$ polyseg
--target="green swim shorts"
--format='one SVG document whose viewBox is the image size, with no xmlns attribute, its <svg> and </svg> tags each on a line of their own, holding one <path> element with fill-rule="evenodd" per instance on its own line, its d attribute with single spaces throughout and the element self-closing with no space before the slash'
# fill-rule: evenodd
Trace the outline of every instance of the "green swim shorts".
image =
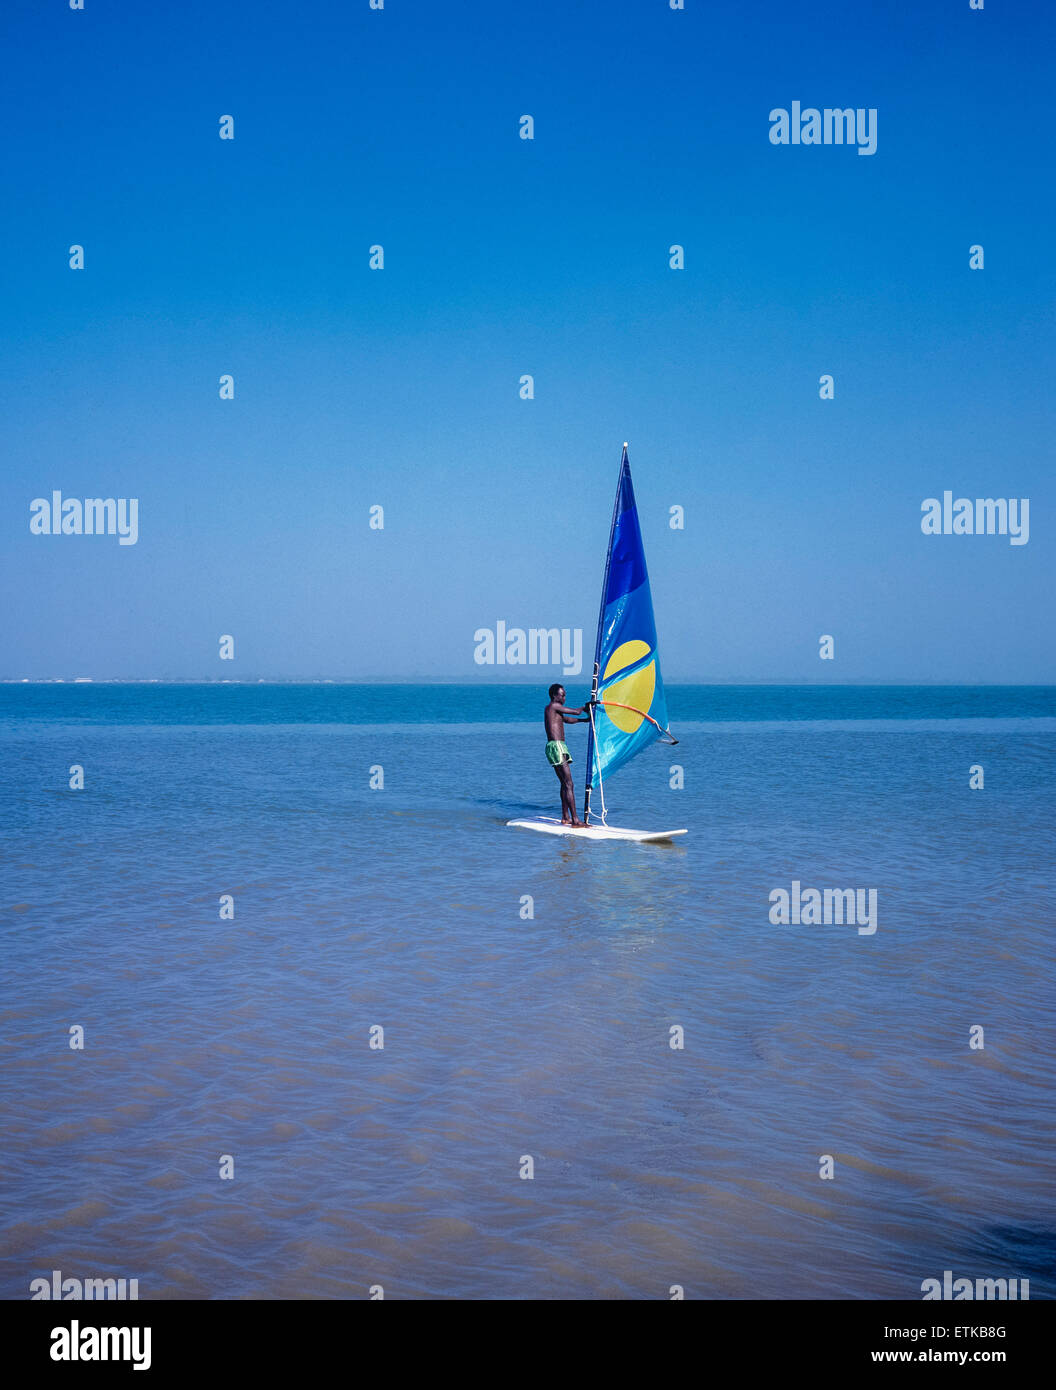
<svg viewBox="0 0 1056 1390">
<path fill-rule="evenodd" d="M 572 758 L 566 744 L 562 741 L 550 740 L 546 745 L 546 756 L 551 765 L 555 767 L 560 766 L 563 761 L 572 762 Z"/>
</svg>

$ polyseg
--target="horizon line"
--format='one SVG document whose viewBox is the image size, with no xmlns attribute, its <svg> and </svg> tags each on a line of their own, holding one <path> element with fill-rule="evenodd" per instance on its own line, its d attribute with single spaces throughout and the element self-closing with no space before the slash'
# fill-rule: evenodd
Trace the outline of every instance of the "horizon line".
<svg viewBox="0 0 1056 1390">
<path fill-rule="evenodd" d="M 366 687 L 412 685 L 427 685 L 498 689 L 544 688 L 546 680 L 468 680 L 456 677 L 400 676 L 376 676 L 356 678 L 278 677 L 207 678 L 199 677 L 80 677 L 0 677 L 0 686 L 41 685 L 125 685 L 204 686 L 208 685 L 269 686 L 330 685 L 344 687 Z M 820 689 L 861 688 L 1056 688 L 1056 681 L 996 681 L 941 679 L 847 679 L 839 681 L 772 678 L 758 679 L 704 679 L 666 680 L 667 689 L 690 687 L 716 688 L 789 687 Z M 572 678 L 589 684 L 589 676 Z"/>
</svg>

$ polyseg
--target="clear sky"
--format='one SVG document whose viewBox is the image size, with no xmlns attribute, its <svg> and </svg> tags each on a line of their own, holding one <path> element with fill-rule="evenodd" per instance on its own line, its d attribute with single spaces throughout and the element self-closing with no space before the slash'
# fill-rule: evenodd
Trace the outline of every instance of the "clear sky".
<svg viewBox="0 0 1056 1390">
<path fill-rule="evenodd" d="M 581 628 L 592 647 L 613 491 L 625 438 L 635 480 L 667 680 L 1053 681 L 1054 210 L 1051 101 L 1056 8 L 1039 0 L 820 3 L 636 0 L 423 0 L 200 3 L 6 0 L 1 12 L 4 215 L 0 227 L 0 404 L 2 408 L 0 677 L 494 677 L 473 662 L 474 630 L 496 624 Z M 921 535 L 920 502 L 948 489 L 956 496 L 1030 498 L 1030 538 Z M 30 535 L 30 502 L 52 494 L 138 498 L 140 538 Z M 877 109 L 877 150 L 770 143 L 769 111 L 793 104 Z M 218 660 L 218 637 L 235 636 L 236 661 Z M 819 635 L 835 636 L 836 660 L 818 660 Z M 685 246 L 685 270 L 669 269 L 668 247 Z M 385 530 L 368 529 L 370 505 L 385 507 Z M 834 375 L 835 399 L 819 400 L 820 374 Z M 85 270 L 69 269 L 70 245 L 85 246 Z M 234 116 L 235 140 L 218 139 L 220 116 Z M 219 400 L 221 374 L 234 375 L 235 399 Z M 673 504 L 685 507 L 685 530 L 667 527 Z M 384 245 L 385 270 L 369 269 L 372 244 Z M 535 400 L 518 397 L 523 373 L 535 377 Z M 518 138 L 523 114 L 535 118 L 535 140 Z M 985 269 L 969 269 L 971 245 L 984 246 Z"/>
</svg>

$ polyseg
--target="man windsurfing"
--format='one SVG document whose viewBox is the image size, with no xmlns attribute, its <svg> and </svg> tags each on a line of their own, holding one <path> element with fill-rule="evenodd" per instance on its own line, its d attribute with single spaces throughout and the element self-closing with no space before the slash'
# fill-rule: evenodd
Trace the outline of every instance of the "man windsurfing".
<svg viewBox="0 0 1056 1390">
<path fill-rule="evenodd" d="M 564 705 L 566 694 L 564 687 L 555 683 L 549 689 L 549 702 L 544 711 L 544 725 L 547 737 L 546 756 L 559 778 L 562 814 L 561 823 L 577 827 L 585 825 L 577 816 L 571 766 L 572 758 L 564 739 L 564 723 L 589 723 L 589 715 L 583 715 L 586 707 L 570 708 Z"/>
</svg>

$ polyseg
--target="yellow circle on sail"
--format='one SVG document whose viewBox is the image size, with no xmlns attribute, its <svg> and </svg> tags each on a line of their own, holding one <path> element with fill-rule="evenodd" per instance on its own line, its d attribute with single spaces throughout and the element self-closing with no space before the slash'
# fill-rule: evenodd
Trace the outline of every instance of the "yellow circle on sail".
<svg viewBox="0 0 1056 1390">
<path fill-rule="evenodd" d="M 650 661 L 625 679 L 608 687 L 601 696 L 606 715 L 617 728 L 628 734 L 636 732 L 643 722 L 643 714 L 649 710 L 655 690 L 655 661 Z M 620 645 L 612 654 L 603 673 L 603 680 L 639 660 L 651 652 L 650 645 L 637 638 Z M 622 708 L 618 706 L 632 706 L 633 708 Z"/>
</svg>

